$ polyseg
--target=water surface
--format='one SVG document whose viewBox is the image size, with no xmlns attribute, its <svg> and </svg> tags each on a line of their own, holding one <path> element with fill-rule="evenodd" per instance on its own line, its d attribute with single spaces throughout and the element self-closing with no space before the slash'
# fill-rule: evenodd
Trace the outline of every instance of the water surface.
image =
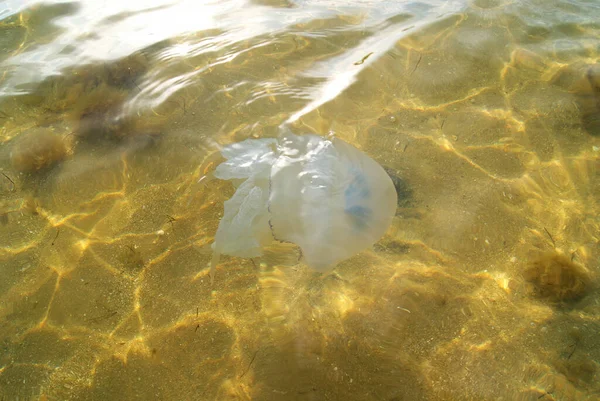
<svg viewBox="0 0 600 401">
<path fill-rule="evenodd" d="M 460 1 L 286 0 L 45 2 L 4 0 L 0 5 L 0 394 L 3 400 L 534 400 L 597 400 L 600 396 L 600 298 L 598 288 L 600 163 L 600 7 L 596 1 L 464 0 Z M 223 257 L 212 287 L 208 275 L 212 244 L 225 200 L 233 194 L 231 183 L 212 178 L 220 146 L 250 138 L 276 137 L 283 123 L 297 133 L 332 134 L 359 148 L 387 169 L 400 196 L 394 224 L 374 247 L 340 264 L 330 276 L 310 271 L 295 245 L 276 243 L 256 260 Z"/>
</svg>

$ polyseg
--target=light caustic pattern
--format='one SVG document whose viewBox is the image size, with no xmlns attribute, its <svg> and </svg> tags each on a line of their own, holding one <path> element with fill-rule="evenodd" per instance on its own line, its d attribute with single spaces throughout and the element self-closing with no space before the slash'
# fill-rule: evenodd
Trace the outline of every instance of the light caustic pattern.
<svg viewBox="0 0 600 401">
<path fill-rule="evenodd" d="M 590 117 L 597 113 L 599 57 L 594 25 L 571 25 L 571 47 L 514 15 L 518 2 L 474 1 L 464 13 L 448 16 L 395 44 L 356 76 L 356 82 L 333 99 L 299 117 L 290 127 L 296 132 L 333 133 L 372 157 L 389 171 L 399 193 L 398 209 L 391 228 L 374 247 L 341 263 L 332 274 L 322 276 L 308 269 L 294 244 L 274 243 L 257 259 L 222 257 L 213 286 L 208 276 L 212 242 L 226 201 L 235 191 L 231 184 L 211 177 L 220 160 L 212 141 L 223 144 L 273 135 L 279 125 L 304 107 L 311 81 L 298 78 L 297 70 L 336 55 L 346 42 L 354 43 L 356 32 L 322 33 L 327 26 L 359 26 L 362 18 L 335 18 L 298 27 L 315 35 L 259 44 L 249 40 L 245 51 L 227 63 L 197 56 L 147 65 L 130 60 L 120 69 L 109 63 L 96 71 L 107 83 L 89 89 L 82 72 L 50 85 L 51 96 L 9 99 L 0 109 L 3 120 L 0 187 L 0 395 L 8 399 L 323 400 L 443 400 L 452 399 L 593 400 L 598 395 L 600 306 L 593 276 L 598 273 L 598 164 L 600 141 Z M 69 155 L 47 171 L 25 175 L 12 170 L 9 153 L 14 139 L 36 125 L 48 127 L 68 141 Z M 95 106 L 111 117 L 114 105 L 130 107 L 152 85 L 190 75 L 199 81 L 173 94 L 165 103 L 138 111 L 128 123 L 113 129 L 113 119 L 95 118 L 104 139 L 94 142 L 81 133 Z M 200 37 L 179 38 L 168 50 L 179 50 Z M 75 99 L 89 109 L 73 107 Z"/>
</svg>

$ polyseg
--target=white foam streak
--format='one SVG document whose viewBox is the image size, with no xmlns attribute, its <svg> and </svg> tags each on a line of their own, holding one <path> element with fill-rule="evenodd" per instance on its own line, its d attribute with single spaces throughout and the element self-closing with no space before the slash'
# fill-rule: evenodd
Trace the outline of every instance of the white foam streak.
<svg viewBox="0 0 600 401">
<path fill-rule="evenodd" d="M 393 25 L 378 32 L 373 36 L 366 39 L 353 49 L 349 49 L 339 56 L 316 65 L 310 70 L 303 73 L 304 76 L 316 78 L 325 78 L 324 83 L 312 89 L 309 98 L 313 99 L 304 107 L 289 118 L 284 124 L 291 123 L 337 97 L 355 82 L 359 73 L 368 67 L 385 54 L 401 39 L 409 35 L 414 31 L 429 25 L 443 16 L 449 11 L 455 12 L 460 6 L 459 2 L 449 1 L 428 11 L 428 15 L 424 16 L 419 15 L 418 18 L 413 18 L 400 25 Z"/>
</svg>

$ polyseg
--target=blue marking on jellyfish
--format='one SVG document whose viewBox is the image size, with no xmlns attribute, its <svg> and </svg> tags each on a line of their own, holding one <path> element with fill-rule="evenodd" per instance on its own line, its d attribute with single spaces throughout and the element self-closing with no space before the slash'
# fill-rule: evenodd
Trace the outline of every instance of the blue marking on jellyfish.
<svg viewBox="0 0 600 401">
<path fill-rule="evenodd" d="M 372 213 L 370 209 L 361 205 L 370 195 L 370 189 L 367 181 L 365 177 L 359 170 L 354 167 L 352 167 L 350 171 L 353 177 L 351 182 L 346 189 L 344 193 L 346 206 L 344 210 L 351 219 L 354 227 L 359 230 L 365 230 L 368 226 L 368 222 Z"/>
</svg>

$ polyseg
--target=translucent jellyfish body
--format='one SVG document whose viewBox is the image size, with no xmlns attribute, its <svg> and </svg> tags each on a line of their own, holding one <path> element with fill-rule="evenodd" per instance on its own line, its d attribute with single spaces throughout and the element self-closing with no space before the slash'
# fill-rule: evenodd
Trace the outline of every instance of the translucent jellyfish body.
<svg viewBox="0 0 600 401">
<path fill-rule="evenodd" d="M 381 166 L 361 151 L 339 139 L 328 139 L 315 135 L 296 135 L 288 133 L 278 139 L 251 139 L 225 147 L 221 152 L 226 160 L 217 167 L 215 174 L 217 178 L 233 181 L 237 188 L 232 198 L 225 202 L 225 209 L 215 237 L 211 267 L 211 279 L 221 254 L 248 258 L 260 256 L 264 246 L 275 240 L 290 242 L 300 246 L 306 264 L 318 271 L 324 272 L 334 268 L 340 262 L 373 245 L 387 230 L 395 213 L 397 202 L 396 190 L 390 178 Z"/>
</svg>

